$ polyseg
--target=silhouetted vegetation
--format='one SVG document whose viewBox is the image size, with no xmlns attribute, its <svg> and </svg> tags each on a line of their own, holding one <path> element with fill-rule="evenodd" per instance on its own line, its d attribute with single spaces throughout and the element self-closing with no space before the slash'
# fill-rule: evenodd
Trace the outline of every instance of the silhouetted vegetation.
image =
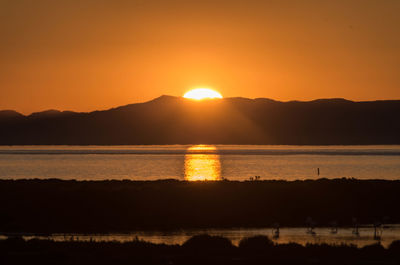
<svg viewBox="0 0 400 265">
<path fill-rule="evenodd" d="M 162 96 L 149 102 L 129 105 L 107 110 L 88 113 L 62 112 L 51 110 L 24 116 L 12 111 L 0 111 L 0 145 L 51 145 L 55 144 L 76 145 L 158 144 L 297 144 L 301 145 L 330 144 L 400 144 L 398 116 L 400 112 L 400 101 L 354 102 L 342 99 L 329 99 L 306 102 L 282 102 L 266 99 L 229 98 L 215 101 L 195 102 L 178 97 Z"/>
<path fill-rule="evenodd" d="M 0 232 L 48 233 L 65 232 L 91 233 L 96 232 L 124 232 L 136 230 L 159 230 L 189 228 L 274 227 L 276 222 L 283 226 L 306 226 L 307 220 L 312 220 L 314 226 L 331 226 L 332 220 L 339 226 L 354 226 L 355 219 L 357 224 L 388 223 L 400 223 L 400 181 L 375 180 L 338 179 L 330 180 L 326 179 L 298 181 L 252 181 L 190 182 L 174 180 L 146 181 L 74 181 L 50 179 L 48 180 L 0 180 Z"/>
<path fill-rule="evenodd" d="M 264 244 L 270 239 L 259 236 L 242 240 L 237 248 L 228 239 L 203 235 L 192 237 L 183 246 L 177 245 L 154 244 L 137 240 L 123 243 L 117 242 L 90 242 L 74 241 L 56 242 L 48 240 L 34 240 L 25 241 L 19 238 L 11 238 L 4 240 L 0 240 L 0 264 L 7 264 L 111 264 L 115 265 L 122 264 L 259 264 L 396 264 L 400 263 L 400 257 L 398 249 L 399 241 L 394 242 L 387 250 L 378 244 L 360 248 L 350 245 L 311 244 L 304 246 L 292 243 L 286 244 Z"/>
<path fill-rule="evenodd" d="M 198 235 L 191 238 L 185 242 L 182 246 L 185 251 L 190 252 L 198 252 L 210 254 L 229 254 L 233 251 L 234 247 L 232 243 L 229 239 L 223 237 L 217 236 L 212 236 L 205 234 L 201 235 Z"/>
<path fill-rule="evenodd" d="M 272 240 L 271 240 L 266 236 L 255 236 L 253 237 L 249 237 L 245 238 L 240 241 L 239 246 L 243 251 L 256 252 L 265 250 L 271 248 L 274 244 Z"/>
</svg>

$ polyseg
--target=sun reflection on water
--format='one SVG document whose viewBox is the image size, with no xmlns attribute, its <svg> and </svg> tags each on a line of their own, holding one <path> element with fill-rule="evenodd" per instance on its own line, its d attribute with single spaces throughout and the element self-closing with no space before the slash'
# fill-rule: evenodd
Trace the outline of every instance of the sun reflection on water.
<svg viewBox="0 0 400 265">
<path fill-rule="evenodd" d="M 188 148 L 187 151 L 188 152 L 185 156 L 185 165 L 184 163 L 185 171 L 185 179 L 189 181 L 213 181 L 221 179 L 221 172 L 220 157 L 216 152 L 217 150 L 215 146 L 205 145 L 196 145 Z M 206 154 L 202 153 L 197 153 L 203 151 L 207 152 Z M 196 153 L 190 153 L 195 151 Z"/>
</svg>

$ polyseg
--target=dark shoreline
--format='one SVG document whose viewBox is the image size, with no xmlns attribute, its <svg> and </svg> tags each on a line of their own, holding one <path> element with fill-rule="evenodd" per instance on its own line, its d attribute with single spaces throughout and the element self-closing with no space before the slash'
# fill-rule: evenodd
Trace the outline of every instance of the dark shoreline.
<svg viewBox="0 0 400 265">
<path fill-rule="evenodd" d="M 233 245 L 230 240 L 222 237 L 205 235 L 199 235 L 191 238 L 181 245 L 156 244 L 138 240 L 123 243 L 117 242 L 93 242 L 73 241 L 57 242 L 49 240 L 40 240 L 34 239 L 26 241 L 20 238 L 10 238 L 0 241 L 0 264 L 7 264 L 134 264 L 273 264 L 387 264 L 398 264 L 400 260 L 400 241 L 394 241 L 388 248 L 384 248 L 378 243 L 359 248 L 353 245 L 308 244 L 304 246 L 295 243 L 275 244 L 266 236 L 256 236 L 242 239 L 237 246 Z"/>
<path fill-rule="evenodd" d="M 334 220 L 338 226 L 349 226 L 379 223 L 400 224 L 400 214 L 398 207 L 400 200 L 400 180 L 321 179 L 317 180 L 291 181 L 272 180 L 264 181 L 238 181 L 192 182 L 173 180 L 145 181 L 114 180 L 104 181 L 84 181 L 51 179 L 43 180 L 0 180 L 0 231 L 7 233 L 108 233 L 127 232 L 139 230 L 166 230 L 200 228 L 271 227 L 278 223 L 283 227 L 297 227 L 308 226 L 307 220 L 312 220 L 314 226 L 330 226 Z"/>
</svg>

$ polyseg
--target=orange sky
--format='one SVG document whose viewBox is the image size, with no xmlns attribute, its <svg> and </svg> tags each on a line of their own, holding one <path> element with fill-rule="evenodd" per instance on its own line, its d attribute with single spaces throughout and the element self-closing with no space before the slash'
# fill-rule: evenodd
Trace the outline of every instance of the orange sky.
<svg viewBox="0 0 400 265">
<path fill-rule="evenodd" d="M 89 111 L 149 100 L 164 94 L 180 96 L 189 89 L 199 87 L 211 87 L 221 92 L 224 96 L 265 97 L 281 100 L 309 100 L 319 98 L 341 97 L 354 100 L 400 99 L 400 0 L 321 1 L 280 0 L 274 1 L 184 1 L 150 0 L 134 1 L 74 0 L 58 1 L 0 0 L 0 109 L 13 109 L 25 113 L 53 108 L 63 110 Z"/>
</svg>

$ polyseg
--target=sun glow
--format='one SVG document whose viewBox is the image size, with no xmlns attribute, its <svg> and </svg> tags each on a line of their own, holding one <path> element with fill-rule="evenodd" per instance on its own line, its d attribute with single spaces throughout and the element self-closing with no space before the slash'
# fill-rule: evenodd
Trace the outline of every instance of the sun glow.
<svg viewBox="0 0 400 265">
<path fill-rule="evenodd" d="M 218 92 L 214 90 L 206 88 L 197 88 L 199 89 L 194 89 L 189 91 L 185 93 L 183 97 L 185 98 L 197 100 L 210 99 L 222 98 L 222 95 Z"/>
<path fill-rule="evenodd" d="M 216 181 L 221 179 L 221 169 L 220 158 L 218 154 L 215 146 L 203 145 L 196 145 L 188 148 L 185 157 L 184 170 L 185 168 L 185 179 L 189 181 Z"/>
</svg>

